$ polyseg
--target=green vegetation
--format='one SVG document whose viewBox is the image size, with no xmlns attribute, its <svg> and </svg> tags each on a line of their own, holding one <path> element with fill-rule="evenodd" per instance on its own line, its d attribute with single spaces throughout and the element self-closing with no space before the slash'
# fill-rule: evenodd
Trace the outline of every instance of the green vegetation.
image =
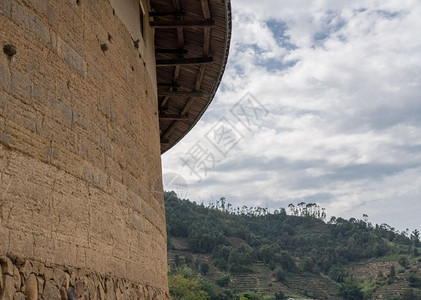
<svg viewBox="0 0 421 300">
<path fill-rule="evenodd" d="M 194 300 L 192 299 L 198 300 L 202 300 L 210 299 L 206 291 L 202 290 L 199 281 L 195 280 L 196 279 L 186 277 L 181 274 L 169 274 L 169 287 L 171 291 L 171 294 L 174 300 Z"/>
<path fill-rule="evenodd" d="M 339 290 L 339 295 L 345 299 L 354 300 L 360 300 L 364 299 L 364 295 L 360 287 L 353 281 L 349 279 L 350 280 L 348 280 L 342 284 Z"/>
<path fill-rule="evenodd" d="M 235 208 L 223 198 L 207 206 L 178 198 L 174 192 L 165 192 L 165 199 L 167 222 L 168 244 L 171 265 L 170 282 L 170 290 L 174 299 L 281 299 L 294 296 L 321 297 L 336 296 L 345 299 L 369 299 L 379 289 L 400 283 L 405 275 L 406 288 L 412 288 L 415 297 L 420 294 L 421 278 L 417 271 L 411 271 L 411 266 L 418 263 L 419 258 L 420 234 L 416 229 L 411 234 L 407 232 L 399 232 L 387 224 L 373 225 L 368 222 L 368 216 L 364 215 L 363 220 L 352 218 L 348 220 L 332 217 L 327 223 L 324 209 L 313 203 L 307 204 L 289 205 L 288 210 L 281 208 L 270 214 L 266 208 L 252 207 Z M 394 264 L 368 278 L 354 278 L 350 267 L 392 261 L 403 268 L 397 271 Z M 181 241 L 186 244 L 182 247 L 178 245 Z M 305 280 L 306 284 L 300 284 Z"/>
</svg>

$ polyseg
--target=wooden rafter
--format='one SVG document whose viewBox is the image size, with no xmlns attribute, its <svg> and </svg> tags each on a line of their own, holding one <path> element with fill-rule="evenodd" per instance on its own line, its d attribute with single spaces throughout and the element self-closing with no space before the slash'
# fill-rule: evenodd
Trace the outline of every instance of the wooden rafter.
<svg viewBox="0 0 421 300">
<path fill-rule="evenodd" d="M 173 5 L 176 10 L 182 10 L 182 8 L 179 0 L 172 0 Z"/>
<path fill-rule="evenodd" d="M 149 12 L 149 17 L 153 17 L 168 16 L 176 16 L 174 17 L 184 16 L 185 14 L 185 12 L 181 10 L 175 10 L 173 11 L 169 11 L 153 12 Z"/>
<path fill-rule="evenodd" d="M 210 41 L 211 35 L 210 28 L 204 28 L 204 33 L 203 54 L 204 58 L 207 58 L 209 54 L 210 48 Z M 206 68 L 204 64 L 203 63 L 200 67 L 196 81 L 195 86 L 195 91 L 200 90 Z M 209 19 L 211 17 L 210 12 L 208 0 L 201 0 L 202 9 L 203 13 L 205 19 Z M 194 102 L 194 99 L 191 97 L 189 97 L 179 115 L 183 115 L 187 113 Z"/>
<path fill-rule="evenodd" d="M 208 0 L 196 0 L 200 6 L 192 5 L 191 0 L 186 0 L 185 4 L 188 9 L 184 10 L 181 4 L 181 0 L 169 0 L 173 5 L 173 9 L 167 5 L 157 6 L 159 13 L 154 16 L 159 17 L 149 23 L 157 30 L 159 36 L 168 40 L 164 43 L 159 43 L 162 49 L 156 49 L 157 59 L 156 58 L 157 71 L 162 81 L 158 85 L 159 111 L 161 142 L 163 151 L 169 149 L 167 145 L 171 146 L 187 131 L 192 127 L 193 123 L 201 114 L 209 101 L 206 97 L 211 97 L 215 91 L 214 79 L 219 81 L 220 77 L 208 77 L 217 76 L 215 68 L 219 68 L 220 52 L 226 53 L 226 47 L 221 47 L 225 41 L 221 35 L 226 33 L 223 28 L 224 24 L 220 22 L 220 15 L 222 7 L 219 2 L 212 3 Z M 213 51 L 218 65 L 208 65 L 214 62 Z M 211 8 L 215 10 L 215 21 L 213 20 Z M 175 13 L 179 11 L 186 11 L 187 14 Z M 169 73 L 169 67 L 173 68 L 173 74 Z M 201 45 L 196 44 L 198 40 L 202 40 Z M 202 16 L 199 16 L 201 7 Z M 190 119 L 186 116 L 191 113 Z M 215 41 L 215 47 L 211 42 Z M 228 16 L 225 21 L 229 22 Z M 173 41 L 170 36 L 174 36 Z"/>
<path fill-rule="evenodd" d="M 178 86 L 174 86 L 170 89 L 173 90 L 173 88 L 177 88 L 179 86 L 178 83 L 177 83 L 180 72 L 180 66 L 176 66 L 174 71 L 173 80 L 173 84 Z M 168 94 L 167 96 L 165 96 L 160 105 L 160 109 L 164 108 L 166 104 L 170 97 Z"/>
<path fill-rule="evenodd" d="M 183 49 L 185 45 L 184 38 L 184 29 L 183 27 L 179 27 L 178 29 L 177 27 L 177 39 L 178 47 Z"/>
<path fill-rule="evenodd" d="M 194 98 L 188 98 L 188 99 L 185 105 L 182 110 L 181 109 L 180 115 L 183 115 L 187 113 L 192 105 L 193 105 L 195 101 L 194 102 Z"/>
<path fill-rule="evenodd" d="M 188 51 L 189 50 L 180 48 L 178 49 L 161 49 L 157 48 L 159 49 L 155 49 L 155 53 L 164 54 L 174 54 L 183 55 L 188 53 Z"/>
<path fill-rule="evenodd" d="M 161 144 L 169 144 L 169 140 L 167 139 L 161 138 L 160 141 Z"/>
<path fill-rule="evenodd" d="M 214 21 L 210 19 L 209 20 L 189 21 L 178 20 L 167 22 L 169 21 L 152 21 L 150 22 L 150 26 L 156 28 L 192 28 L 209 27 L 214 25 Z"/>
<path fill-rule="evenodd" d="M 195 91 L 200 90 L 202 81 L 203 81 L 204 73 L 205 73 L 206 65 L 201 65 L 198 73 L 197 79 L 195 85 Z"/>
<path fill-rule="evenodd" d="M 207 27 L 208 28 L 204 28 L 204 36 L 203 51 L 203 55 L 204 57 L 208 57 L 209 56 L 210 48 L 211 32 L 211 28 Z"/>
<path fill-rule="evenodd" d="M 201 1 L 201 5 L 204 18 L 205 19 L 211 19 L 211 15 L 210 11 L 209 4 L 208 0 L 199 0 Z"/>
<path fill-rule="evenodd" d="M 159 67 L 160 66 L 164 66 L 185 65 L 197 65 L 210 63 L 214 62 L 212 57 L 197 57 L 195 58 L 187 58 L 167 59 L 157 59 L 155 64 Z"/>
<path fill-rule="evenodd" d="M 182 28 L 177 28 L 177 45 L 179 49 L 184 49 L 184 29 Z M 176 64 L 173 77 L 173 84 L 178 85 L 178 79 L 180 74 L 181 66 Z M 170 95 L 166 95 L 160 104 L 160 109 L 163 109 L 166 105 L 170 97 Z M 182 8 L 179 0 L 173 0 L 173 5 L 176 10 L 182 10 Z M 183 18 L 179 15 L 177 19 L 181 19 Z M 171 87 L 170 91 L 171 90 L 172 90 L 177 87 Z"/>
<path fill-rule="evenodd" d="M 188 117 L 187 115 L 169 114 L 160 114 L 159 118 L 163 120 L 170 120 L 185 121 L 189 118 Z"/>
<path fill-rule="evenodd" d="M 164 139 L 168 139 L 168 138 L 175 129 L 177 125 L 177 121 L 173 121 L 164 133 L 163 132 L 162 138 Z"/>
<path fill-rule="evenodd" d="M 181 85 L 174 82 L 170 83 L 160 82 L 162 83 L 157 83 L 158 86 L 165 87 L 176 88 L 181 87 Z"/>
<path fill-rule="evenodd" d="M 158 95 L 161 96 L 172 96 L 170 95 L 177 96 L 183 96 L 198 97 L 202 97 L 206 95 L 207 94 L 201 91 L 176 91 L 172 90 L 166 91 L 158 90 Z"/>
</svg>

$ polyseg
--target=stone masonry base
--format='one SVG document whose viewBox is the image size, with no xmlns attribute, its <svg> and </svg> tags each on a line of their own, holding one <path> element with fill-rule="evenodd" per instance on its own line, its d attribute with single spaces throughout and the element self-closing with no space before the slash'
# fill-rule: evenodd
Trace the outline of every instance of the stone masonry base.
<svg viewBox="0 0 421 300">
<path fill-rule="evenodd" d="M 1 268 L 0 295 L 0 300 L 39 300 L 37 299 L 52 300 L 56 299 L 63 300 L 92 299 L 98 300 L 113 299 L 169 299 L 164 291 L 160 291 L 146 285 L 142 285 L 131 282 L 125 279 L 102 275 L 92 272 L 88 273 L 80 269 L 48 264 L 32 260 L 27 260 L 11 256 L 2 256 L 0 259 Z"/>
</svg>

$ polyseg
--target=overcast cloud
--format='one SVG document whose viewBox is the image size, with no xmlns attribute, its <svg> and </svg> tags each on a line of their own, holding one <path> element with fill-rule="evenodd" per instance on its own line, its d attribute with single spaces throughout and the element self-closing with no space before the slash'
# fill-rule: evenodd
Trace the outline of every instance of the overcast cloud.
<svg viewBox="0 0 421 300">
<path fill-rule="evenodd" d="M 233 0 L 233 33 L 229 62 L 220 88 L 213 102 L 197 126 L 178 144 L 163 156 L 163 173 L 175 172 L 183 176 L 189 185 L 188 198 L 193 201 L 206 203 L 210 200 L 224 197 L 235 206 L 251 206 L 262 205 L 274 209 L 302 201 L 319 203 L 330 215 L 361 218 L 365 212 L 373 223 L 387 223 L 401 230 L 421 228 L 421 3 L 417 0 L 322 1 L 270 0 Z M 214 156 L 216 161 L 207 172 L 201 171 L 200 177 L 183 164 L 198 141 Z M 214 148 L 207 138 L 222 123 L 237 134 L 238 144 L 223 155 Z M 229 110 L 248 92 L 255 97 L 260 114 L 248 124 L 242 123 Z"/>
</svg>

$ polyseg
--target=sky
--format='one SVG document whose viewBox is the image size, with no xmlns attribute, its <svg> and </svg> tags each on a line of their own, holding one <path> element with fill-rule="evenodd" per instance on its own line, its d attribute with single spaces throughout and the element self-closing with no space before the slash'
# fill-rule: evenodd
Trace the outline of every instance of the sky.
<svg viewBox="0 0 421 300">
<path fill-rule="evenodd" d="M 316 203 L 325 208 L 328 216 L 362 219 L 362 214 L 367 214 L 371 223 L 386 223 L 401 231 L 421 228 L 421 3 L 417 0 L 302 0 L 232 0 L 233 27 L 229 60 L 219 89 L 212 103 L 202 118 L 188 135 L 162 157 L 165 188 L 177 190 L 181 197 L 205 204 L 223 197 L 234 206 L 264 206 L 272 210 L 301 202 Z"/>
</svg>

